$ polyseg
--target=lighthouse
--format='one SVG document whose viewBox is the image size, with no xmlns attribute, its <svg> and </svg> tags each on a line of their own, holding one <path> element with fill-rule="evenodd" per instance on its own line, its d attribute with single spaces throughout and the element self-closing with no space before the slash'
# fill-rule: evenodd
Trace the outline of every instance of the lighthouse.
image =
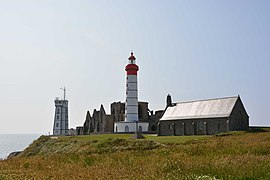
<svg viewBox="0 0 270 180">
<path fill-rule="evenodd" d="M 139 69 L 139 67 L 137 66 L 135 61 L 136 59 L 132 52 L 131 51 L 131 56 L 128 58 L 129 62 L 125 69 L 126 71 L 126 90 L 125 117 L 125 122 L 137 122 L 138 120 L 138 102 L 137 77 L 137 73 Z"/>
<path fill-rule="evenodd" d="M 143 132 L 147 132 L 148 130 L 149 123 L 147 122 L 141 122 L 139 121 L 138 102 L 138 87 L 137 74 L 139 70 L 139 66 L 136 63 L 136 59 L 133 52 L 131 52 L 131 54 L 129 58 L 128 59 L 128 63 L 125 68 L 126 74 L 126 91 L 125 112 L 125 121 L 115 122 L 114 125 L 114 132 L 133 132 L 138 131 Z"/>
</svg>

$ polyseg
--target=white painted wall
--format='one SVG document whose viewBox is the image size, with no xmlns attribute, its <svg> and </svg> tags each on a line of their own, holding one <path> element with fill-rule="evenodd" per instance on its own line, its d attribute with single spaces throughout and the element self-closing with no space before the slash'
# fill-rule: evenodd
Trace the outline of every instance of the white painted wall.
<svg viewBox="0 0 270 180">
<path fill-rule="evenodd" d="M 126 128 L 127 126 L 129 131 L 128 132 L 135 132 L 136 128 L 136 123 L 132 122 L 115 122 L 114 127 L 114 132 L 127 132 L 126 130 Z M 139 132 L 139 127 L 141 127 L 142 131 L 142 132 L 146 132 L 148 131 L 149 123 L 145 122 L 138 122 L 138 130 Z"/>
<path fill-rule="evenodd" d="M 126 88 L 126 103 L 125 118 L 125 122 L 131 122 L 138 121 L 138 100 L 137 83 L 137 75 L 127 75 Z"/>
<path fill-rule="evenodd" d="M 137 96 L 138 92 L 136 91 L 127 91 L 127 97 L 139 98 Z"/>
</svg>

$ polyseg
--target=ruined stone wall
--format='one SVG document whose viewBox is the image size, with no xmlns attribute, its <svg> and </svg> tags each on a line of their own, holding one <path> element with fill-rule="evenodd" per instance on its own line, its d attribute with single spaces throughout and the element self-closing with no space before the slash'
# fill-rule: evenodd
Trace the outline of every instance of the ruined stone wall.
<svg viewBox="0 0 270 180">
<path fill-rule="evenodd" d="M 91 124 L 90 125 L 91 121 L 91 116 L 89 111 L 87 111 L 86 117 L 85 121 L 83 125 L 83 134 L 86 135 L 87 135 L 91 133 L 91 126 L 90 128 Z"/>
<path fill-rule="evenodd" d="M 83 135 L 83 126 L 77 126 L 76 129 L 76 134 L 79 135 Z"/>
<path fill-rule="evenodd" d="M 125 119 L 125 104 L 120 102 L 115 102 L 111 104 L 111 115 L 113 115 L 114 122 L 124 121 Z"/>
<path fill-rule="evenodd" d="M 92 116 L 91 116 L 89 111 L 87 111 L 86 118 L 83 127 L 83 134 L 87 135 L 88 134 L 92 133 L 113 132 L 114 126 L 114 122 L 124 121 L 125 111 L 125 103 L 117 102 L 115 102 L 111 104 L 111 114 L 107 115 L 103 106 L 104 105 L 101 105 L 100 110 L 94 110 Z M 148 108 L 148 102 L 139 102 L 139 121 L 142 122 L 149 122 L 149 127 L 148 131 L 152 133 L 156 133 L 157 131 L 157 124 L 158 120 L 162 117 L 163 111 L 158 111 L 154 113 L 149 114 L 150 112 Z"/>
<path fill-rule="evenodd" d="M 104 127 L 104 132 L 113 132 L 114 128 L 114 119 L 113 115 L 106 115 L 106 121 L 105 119 L 106 123 Z"/>
<path fill-rule="evenodd" d="M 138 102 L 138 109 L 139 121 L 141 122 L 145 122 L 149 121 L 148 102 Z"/>
</svg>

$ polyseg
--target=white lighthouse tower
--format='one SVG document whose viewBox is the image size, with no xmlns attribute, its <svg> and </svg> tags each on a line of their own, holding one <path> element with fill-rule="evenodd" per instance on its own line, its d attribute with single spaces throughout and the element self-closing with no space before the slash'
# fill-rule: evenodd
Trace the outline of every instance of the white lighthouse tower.
<svg viewBox="0 0 270 180">
<path fill-rule="evenodd" d="M 127 73 L 126 86 L 126 95 L 125 118 L 125 122 L 134 122 L 138 121 L 138 99 L 137 80 L 137 72 L 139 69 L 135 62 L 136 59 L 132 52 L 131 51 L 131 56 L 128 58 L 129 62 L 125 69 Z"/>
<path fill-rule="evenodd" d="M 58 98 L 56 98 L 54 102 L 55 102 L 55 114 L 54 118 L 53 135 L 59 136 L 62 135 L 68 135 L 68 131 L 69 127 L 68 122 L 68 100 L 66 100 L 66 88 L 61 88 L 64 92 L 64 98 L 65 99 L 61 100 Z"/>
<path fill-rule="evenodd" d="M 128 59 L 128 64 L 125 68 L 126 72 L 126 92 L 125 113 L 125 121 L 119 122 L 115 122 L 114 127 L 114 132 L 132 132 L 139 131 L 144 132 L 148 131 L 148 129 L 149 123 L 145 122 L 139 122 L 138 109 L 138 88 L 137 77 L 137 73 L 139 69 L 138 65 L 136 65 L 136 59 L 132 51 L 131 54 L 129 58 Z"/>
</svg>

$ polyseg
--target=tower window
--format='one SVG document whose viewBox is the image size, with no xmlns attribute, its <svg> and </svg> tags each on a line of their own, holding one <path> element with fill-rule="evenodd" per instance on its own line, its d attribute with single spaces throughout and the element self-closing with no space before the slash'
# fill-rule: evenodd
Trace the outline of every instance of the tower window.
<svg viewBox="0 0 270 180">
<path fill-rule="evenodd" d="M 56 123 L 56 127 L 59 127 L 59 123 Z"/>
</svg>

